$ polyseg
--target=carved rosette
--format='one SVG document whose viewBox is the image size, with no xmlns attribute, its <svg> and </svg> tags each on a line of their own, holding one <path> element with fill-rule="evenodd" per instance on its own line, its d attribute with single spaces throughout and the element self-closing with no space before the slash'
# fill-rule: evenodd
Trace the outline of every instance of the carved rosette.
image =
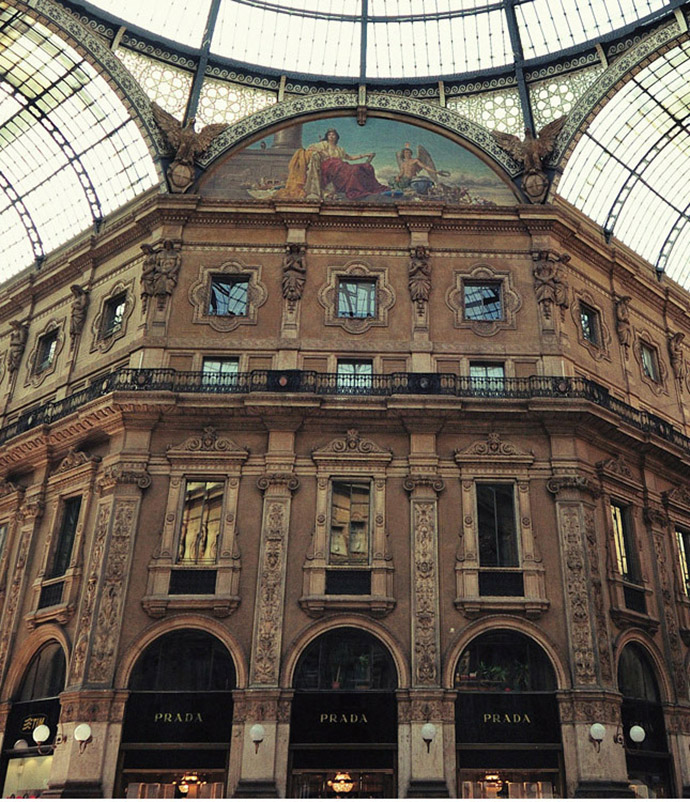
<svg viewBox="0 0 690 802">
<path fill-rule="evenodd" d="M 440 676 L 438 636 L 438 576 L 436 506 L 436 501 L 422 501 L 413 499 L 411 503 L 412 508 L 413 568 L 412 606 L 413 610 L 412 631 L 414 648 L 413 657 L 413 670 L 415 686 L 438 686 Z"/>
<path fill-rule="evenodd" d="M 558 504 L 558 516 L 561 545 L 561 550 L 567 592 L 566 607 L 569 623 L 570 637 L 576 685 L 590 685 L 596 683 L 595 660 L 590 619 L 588 587 L 588 581 L 582 535 L 582 514 L 581 505 L 564 502 Z"/>
<path fill-rule="evenodd" d="M 69 685 L 73 686 L 79 684 L 83 677 L 90 634 L 92 626 L 94 610 L 97 596 L 98 584 L 102 564 L 111 508 L 110 502 L 101 502 L 97 510 L 93 544 L 87 582 L 84 590 L 75 645 L 70 666 Z"/>
<path fill-rule="evenodd" d="M 103 582 L 99 597 L 88 672 L 89 681 L 98 683 L 110 681 L 114 667 L 114 661 L 121 628 L 123 603 L 131 556 L 131 550 L 136 522 L 138 502 L 128 499 L 117 501 L 113 509 L 111 537 L 104 560 L 105 566 Z"/>
</svg>

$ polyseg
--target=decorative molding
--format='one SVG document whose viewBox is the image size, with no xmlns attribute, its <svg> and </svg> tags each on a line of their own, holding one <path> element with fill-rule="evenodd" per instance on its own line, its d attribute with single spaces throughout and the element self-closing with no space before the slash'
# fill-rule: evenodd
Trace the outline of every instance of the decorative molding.
<svg viewBox="0 0 690 802">
<path fill-rule="evenodd" d="M 142 490 L 146 489 L 151 485 L 152 479 L 144 463 L 136 462 L 122 462 L 107 466 L 97 481 L 101 494 L 113 490 L 117 485 L 133 485 Z"/>
<path fill-rule="evenodd" d="M 668 374 L 668 370 L 662 358 L 660 349 L 648 330 L 637 330 L 634 342 L 633 354 L 638 364 L 640 378 L 651 390 L 656 395 L 669 394 L 666 384 Z M 654 351 L 655 360 L 659 376 L 656 382 L 646 374 L 644 368 L 642 354 L 642 348 L 644 344 Z"/>
<path fill-rule="evenodd" d="M 667 343 L 672 372 L 675 379 L 682 383 L 687 374 L 687 366 L 683 354 L 682 343 L 686 335 L 680 331 L 676 333 L 668 335 Z"/>
<path fill-rule="evenodd" d="M 6 355 L 6 363 L 8 372 L 12 375 L 18 370 L 26 347 L 29 331 L 29 325 L 28 321 L 21 322 L 13 319 L 9 324 L 12 330 L 10 335 L 9 346 Z"/>
<path fill-rule="evenodd" d="M 688 679 L 684 664 L 684 653 L 674 601 L 673 586 L 673 579 L 666 567 L 673 564 L 668 558 L 665 546 L 666 532 L 663 528 L 652 532 L 652 536 L 655 552 L 655 556 L 661 588 L 659 612 L 663 614 L 666 625 L 666 632 L 671 653 L 671 668 L 677 695 L 679 699 L 687 699 L 688 689 Z M 658 525 L 665 528 L 668 522 L 665 516 L 661 513 L 663 524 Z"/>
<path fill-rule="evenodd" d="M 596 361 L 604 360 L 611 361 L 610 350 L 609 346 L 612 340 L 609 328 L 606 324 L 603 312 L 596 304 L 593 296 L 587 290 L 580 290 L 575 293 L 575 301 L 570 308 L 571 315 L 577 334 L 578 342 L 584 347 Z M 585 337 L 583 332 L 580 308 L 580 302 L 584 302 L 588 306 L 592 308 L 597 314 L 599 343 L 595 343 Z"/>
<path fill-rule="evenodd" d="M 418 245 L 410 250 L 410 260 L 408 268 L 408 286 L 411 300 L 415 306 L 417 316 L 424 316 L 426 307 L 430 299 L 432 284 L 430 258 L 430 251 L 426 246 Z"/>
<path fill-rule="evenodd" d="M 256 325 L 258 318 L 258 310 L 268 299 L 268 290 L 261 280 L 262 265 L 247 265 L 234 258 L 216 267 L 200 267 L 198 278 L 189 288 L 188 297 L 194 309 L 193 323 L 208 325 L 217 332 L 230 332 L 242 325 Z M 246 313 L 242 315 L 213 315 L 208 313 L 212 279 L 216 276 L 238 277 L 248 280 Z"/>
<path fill-rule="evenodd" d="M 67 454 L 54 471 L 52 472 L 51 477 L 67 472 L 87 464 L 92 466 L 100 462 L 101 458 L 97 456 L 92 457 L 83 452 L 70 448 Z"/>
<path fill-rule="evenodd" d="M 155 248 L 149 244 L 141 244 L 141 249 L 144 253 L 144 257 L 140 279 L 142 307 L 144 314 L 147 313 L 149 301 L 152 297 L 156 297 L 158 310 L 163 310 L 177 285 L 181 262 L 180 243 L 170 240 L 164 240 L 162 244 Z"/>
<path fill-rule="evenodd" d="M 414 684 L 418 686 L 438 686 L 440 682 L 440 672 L 438 604 L 438 576 L 437 507 L 435 501 L 423 501 L 412 499 L 411 504 L 413 551 L 412 603 L 413 670 Z"/>
<path fill-rule="evenodd" d="M 662 493 L 662 500 L 665 506 L 674 506 L 682 508 L 690 514 L 690 485 L 681 484 L 674 487 L 670 490 Z"/>
<path fill-rule="evenodd" d="M 328 265 L 326 282 L 319 290 L 317 296 L 318 301 L 325 311 L 325 326 L 339 326 L 351 334 L 363 334 L 372 327 L 388 327 L 388 314 L 396 300 L 394 289 L 389 282 L 389 269 L 385 267 L 372 267 L 359 259 L 348 263 L 341 267 Z M 376 289 L 376 303 L 375 316 L 362 318 L 338 316 L 338 290 L 339 280 L 348 278 L 361 278 L 375 281 Z"/>
<path fill-rule="evenodd" d="M 283 261 L 283 269 L 281 286 L 283 297 L 287 302 L 289 311 L 293 312 L 298 301 L 301 300 L 306 282 L 306 246 L 302 243 L 287 243 L 285 250 L 285 255 Z"/>
<path fill-rule="evenodd" d="M 598 542 L 594 509 L 587 505 L 583 505 L 583 512 L 584 532 L 589 563 L 589 572 L 590 592 L 594 610 L 595 638 L 598 649 L 599 666 L 602 682 L 612 684 L 613 680 L 613 669 L 608 621 L 605 611 L 599 557 Z"/>
<path fill-rule="evenodd" d="M 83 330 L 86 319 L 89 302 L 89 291 L 78 285 L 75 284 L 70 287 L 73 297 L 70 307 L 70 341 L 72 350 Z"/>
<path fill-rule="evenodd" d="M 7 592 L 3 614 L 0 618 L 1 627 L 0 632 L 0 684 L 4 679 L 8 659 L 10 655 L 12 635 L 15 630 L 17 615 L 20 601 L 23 595 L 22 588 L 25 582 L 25 570 L 28 558 L 33 532 L 33 526 L 29 525 L 20 530 L 19 541 L 16 560 Z"/>
<path fill-rule="evenodd" d="M 505 461 L 509 460 L 515 463 L 532 463 L 535 459 L 533 451 L 526 452 L 520 449 L 511 442 L 502 440 L 500 435 L 495 432 L 490 432 L 485 440 L 478 440 L 463 449 L 455 450 L 455 460 L 457 464 L 474 461 L 478 458 Z"/>
<path fill-rule="evenodd" d="M 546 484 L 547 490 L 554 495 L 558 495 L 562 490 L 574 490 L 587 493 L 595 499 L 601 495 L 601 489 L 598 483 L 591 478 L 580 474 L 572 474 L 568 475 L 557 475 L 548 480 Z"/>
<path fill-rule="evenodd" d="M 533 262 L 534 292 L 544 321 L 549 322 L 552 316 L 552 307 L 557 306 L 560 312 L 561 320 L 564 320 L 565 311 L 569 306 L 569 286 L 564 277 L 564 269 L 572 258 L 567 254 L 549 250 L 533 251 L 532 256 Z"/>
<path fill-rule="evenodd" d="M 445 488 L 445 481 L 439 476 L 435 474 L 411 474 L 403 479 L 403 487 L 409 494 L 418 489 L 429 489 L 436 494 L 440 494 Z"/>
<path fill-rule="evenodd" d="M 598 474 L 602 478 L 606 476 L 627 480 L 634 480 L 634 476 L 630 467 L 623 457 L 618 456 L 597 462 L 595 466 Z"/>
<path fill-rule="evenodd" d="M 34 341 L 33 347 L 29 354 L 27 361 L 27 370 L 24 384 L 26 386 L 30 385 L 35 388 L 39 387 L 45 380 L 49 376 L 55 373 L 59 357 L 64 347 L 65 341 L 64 325 L 65 320 L 50 319 L 45 325 L 37 334 Z M 38 357 L 42 338 L 54 331 L 57 331 L 57 336 L 55 348 L 52 359 L 49 365 L 42 370 L 36 373 L 36 361 Z"/>
<path fill-rule="evenodd" d="M 300 485 L 300 480 L 295 474 L 289 473 L 269 473 L 261 475 L 257 480 L 257 485 L 258 489 L 265 493 L 267 490 L 279 487 L 286 487 L 292 493 L 296 491 Z"/>
<path fill-rule="evenodd" d="M 246 458 L 248 451 L 240 447 L 230 438 L 219 436 L 214 426 L 206 426 L 201 435 L 193 435 L 177 446 L 169 445 L 167 451 L 167 457 L 187 457 L 195 455 L 218 454 L 229 457 L 234 456 Z"/>
<path fill-rule="evenodd" d="M 341 459 L 345 457 L 366 456 L 373 459 L 389 461 L 392 457 L 392 453 L 379 446 L 373 441 L 359 435 L 358 429 L 348 429 L 346 436 L 334 438 L 326 445 L 312 451 L 312 458 L 316 460 L 325 459 Z"/>
<path fill-rule="evenodd" d="M 497 270 L 486 264 L 475 266 L 468 271 L 456 269 L 454 273 L 454 282 L 447 292 L 445 300 L 447 305 L 454 315 L 454 327 L 460 329 L 469 329 L 478 335 L 488 337 L 493 336 L 502 330 L 512 330 L 516 328 L 516 316 L 522 305 L 522 300 L 515 288 L 513 274 L 509 271 Z M 465 318 L 464 309 L 464 285 L 465 281 L 478 282 L 482 281 L 500 283 L 502 319 L 498 320 L 477 320 Z"/>
<path fill-rule="evenodd" d="M 633 335 L 632 326 L 630 322 L 630 311 L 629 307 L 631 296 L 615 296 L 616 331 L 619 343 L 623 348 L 626 361 L 629 355 L 629 351 L 633 341 Z"/>
</svg>

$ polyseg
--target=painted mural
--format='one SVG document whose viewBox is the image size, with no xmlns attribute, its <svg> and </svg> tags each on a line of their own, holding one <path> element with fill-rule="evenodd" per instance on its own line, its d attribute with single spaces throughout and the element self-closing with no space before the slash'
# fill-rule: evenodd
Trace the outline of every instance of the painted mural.
<svg viewBox="0 0 690 802">
<path fill-rule="evenodd" d="M 234 199 L 369 202 L 375 203 L 432 200 L 451 204 L 496 205 L 516 204 L 515 196 L 506 183 L 471 151 L 444 137 L 422 128 L 393 120 L 369 117 L 365 126 L 359 126 L 353 117 L 339 117 L 293 125 L 247 147 L 225 160 L 204 179 L 199 191 L 205 196 Z"/>
</svg>

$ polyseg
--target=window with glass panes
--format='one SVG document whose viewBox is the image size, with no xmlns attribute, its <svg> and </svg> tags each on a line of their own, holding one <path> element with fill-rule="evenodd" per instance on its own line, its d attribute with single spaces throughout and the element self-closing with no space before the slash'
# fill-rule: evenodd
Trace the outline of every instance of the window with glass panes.
<svg viewBox="0 0 690 802">
<path fill-rule="evenodd" d="M 101 337 L 109 337 L 122 329 L 126 307 L 126 293 L 122 293 L 107 301 L 104 308 L 103 319 L 101 330 Z"/>
<path fill-rule="evenodd" d="M 239 362 L 238 358 L 222 358 L 211 357 L 203 359 L 202 370 L 202 383 L 205 385 L 215 385 L 213 384 L 225 385 L 236 384 L 239 366 Z"/>
<path fill-rule="evenodd" d="M 47 369 L 53 364 L 57 348 L 58 338 L 58 330 L 53 330 L 42 336 L 39 341 L 36 356 L 34 372 L 39 373 Z"/>
<path fill-rule="evenodd" d="M 351 318 L 368 318 L 376 316 L 376 280 L 369 280 L 340 279 L 338 283 L 337 308 L 337 316 Z"/>
<path fill-rule="evenodd" d="M 501 292 L 501 282 L 484 282 L 464 281 L 463 286 L 464 317 L 468 320 L 503 320 L 503 314 Z"/>
<path fill-rule="evenodd" d="M 659 377 L 658 356 L 655 348 L 644 342 L 640 342 L 640 355 L 643 373 L 648 378 L 652 381 L 658 383 L 660 379 Z"/>
<path fill-rule="evenodd" d="M 686 596 L 690 596 L 690 566 L 689 562 L 690 556 L 690 530 L 677 528 L 676 531 L 681 574 L 683 585 L 683 590 Z"/>
<path fill-rule="evenodd" d="M 640 582 L 640 575 L 638 562 L 630 520 L 630 512 L 629 507 L 613 501 L 610 506 L 611 511 L 617 569 L 623 578 L 631 582 Z"/>
<path fill-rule="evenodd" d="M 78 496 L 65 500 L 63 507 L 60 527 L 52 558 L 50 567 L 47 573 L 47 578 L 63 576 L 69 567 L 76 534 L 82 498 Z"/>
<path fill-rule="evenodd" d="M 582 334 L 585 339 L 594 345 L 599 346 L 601 345 L 600 325 L 598 312 L 584 302 L 580 302 L 580 318 Z"/>
<path fill-rule="evenodd" d="M 476 487 L 477 507 L 477 522 L 479 546 L 479 559 L 481 567 L 519 567 L 518 541 L 514 499 L 514 488 L 512 484 L 490 484 L 478 483 Z"/>
<path fill-rule="evenodd" d="M 8 524 L 4 523 L 0 525 L 0 560 L 1 562 L 4 553 L 6 541 L 7 540 Z"/>
<path fill-rule="evenodd" d="M 333 480 L 331 486 L 331 512 L 329 558 L 330 564 L 347 565 L 355 565 L 368 564 L 369 560 L 370 504 L 370 481 Z"/>
<path fill-rule="evenodd" d="M 505 374 L 503 363 L 475 362 L 470 362 L 470 376 L 473 389 L 488 392 L 497 392 L 503 390 Z"/>
<path fill-rule="evenodd" d="M 181 564 L 207 564 L 216 562 L 218 541 L 220 529 L 224 488 L 224 481 L 217 479 L 186 481 L 181 529 L 177 551 L 177 562 Z"/>
<path fill-rule="evenodd" d="M 211 281 L 208 314 L 219 316 L 242 316 L 247 315 L 249 279 L 244 277 L 212 276 Z"/>
<path fill-rule="evenodd" d="M 348 392 L 365 391 L 372 388 L 373 365 L 371 361 L 363 360 L 338 360 L 337 369 L 337 387 L 340 392 Z"/>
</svg>

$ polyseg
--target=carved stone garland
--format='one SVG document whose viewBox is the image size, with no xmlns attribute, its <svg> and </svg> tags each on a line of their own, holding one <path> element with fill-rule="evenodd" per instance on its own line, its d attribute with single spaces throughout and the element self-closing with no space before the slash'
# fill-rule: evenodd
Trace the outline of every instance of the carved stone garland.
<svg viewBox="0 0 690 802">
<path fill-rule="evenodd" d="M 286 566 L 287 544 L 290 517 L 291 495 L 299 486 L 299 481 L 294 475 L 272 474 L 259 478 L 257 485 L 264 493 L 264 503 L 260 553 L 251 666 L 251 684 L 255 686 L 277 686 L 279 678 L 282 624 Z"/>
</svg>

